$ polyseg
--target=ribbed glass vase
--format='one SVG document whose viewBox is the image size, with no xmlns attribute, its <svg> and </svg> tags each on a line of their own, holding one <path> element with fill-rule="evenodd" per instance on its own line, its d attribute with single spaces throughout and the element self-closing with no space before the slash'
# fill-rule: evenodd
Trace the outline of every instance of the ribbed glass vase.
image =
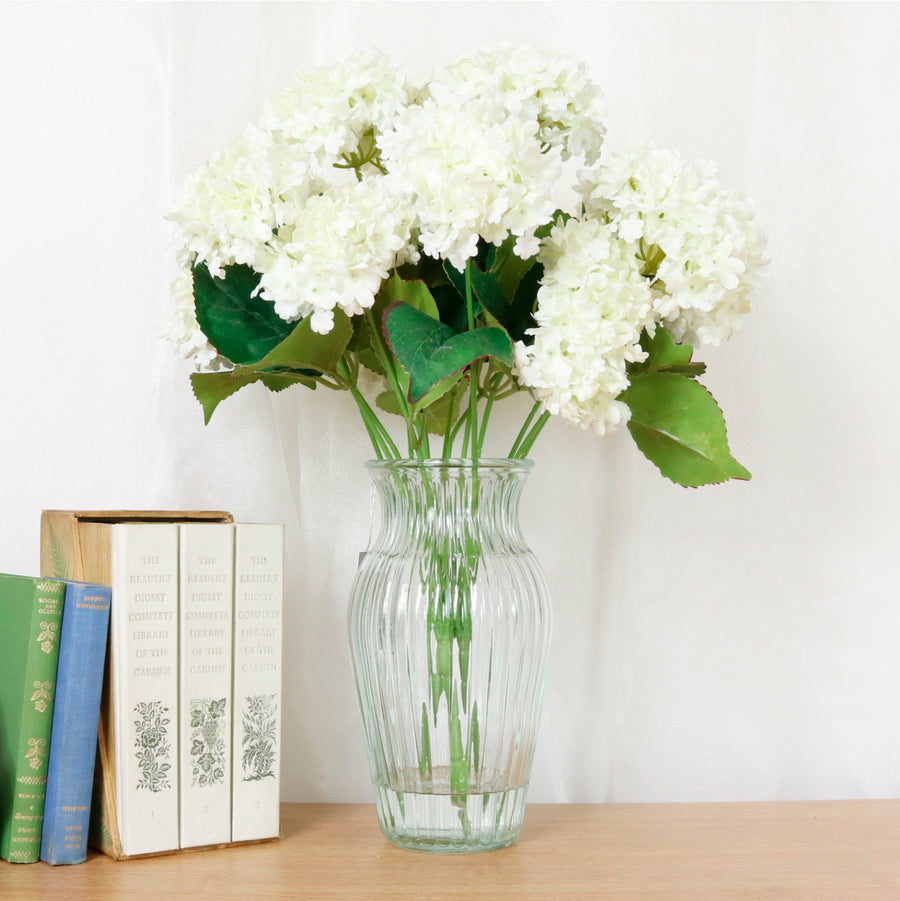
<svg viewBox="0 0 900 901">
<path fill-rule="evenodd" d="M 477 462 L 462 460 L 395 460 L 368 463 L 380 503 L 370 545 L 359 566 L 349 608 L 350 643 L 381 827 L 390 842 L 405 848 L 443 852 L 487 851 L 514 843 L 521 827 L 538 727 L 550 638 L 550 606 L 543 574 L 520 530 L 518 504 L 530 461 L 485 459 Z"/>
</svg>

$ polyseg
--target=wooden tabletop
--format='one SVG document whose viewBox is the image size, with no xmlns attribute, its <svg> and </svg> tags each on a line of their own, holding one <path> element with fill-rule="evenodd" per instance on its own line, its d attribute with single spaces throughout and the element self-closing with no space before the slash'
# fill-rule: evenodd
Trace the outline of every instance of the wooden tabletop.
<svg viewBox="0 0 900 901">
<path fill-rule="evenodd" d="M 118 862 L 91 852 L 87 862 L 78 866 L 14 865 L 0 861 L 0 897 L 5 901 L 35 901 L 57 897 L 72 901 L 105 901 L 109 899 L 192 899 L 198 901 L 281 899 L 352 899 L 358 901 L 427 901 L 434 899 L 629 899 L 716 899 L 788 899 L 792 901 L 900 899 L 900 800 L 881 801 L 673 804 L 530 805 L 520 839 L 512 847 L 493 852 L 446 856 L 396 849 L 381 836 L 372 805 L 284 804 L 281 842 Z"/>
</svg>

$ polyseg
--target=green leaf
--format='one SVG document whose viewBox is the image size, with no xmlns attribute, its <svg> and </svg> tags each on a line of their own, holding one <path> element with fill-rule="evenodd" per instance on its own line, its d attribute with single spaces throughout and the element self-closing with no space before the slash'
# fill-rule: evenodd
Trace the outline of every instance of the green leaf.
<svg viewBox="0 0 900 901">
<path fill-rule="evenodd" d="M 316 378 L 324 374 L 334 375 L 341 357 L 351 337 L 352 329 L 349 319 L 341 310 L 334 310 L 334 326 L 328 334 L 322 335 L 312 331 L 309 318 L 302 320 L 285 339 L 259 361 L 249 366 L 235 366 L 233 370 L 213 373 L 193 373 L 191 379 L 194 393 L 203 408 L 207 425 L 218 404 L 245 386 L 260 381 L 270 390 L 279 391 L 294 384 L 301 384 L 311 388 L 316 388 Z"/>
<path fill-rule="evenodd" d="M 449 284 L 431 286 L 431 292 L 437 305 L 441 321 L 452 328 L 456 332 L 466 331 L 467 326 L 467 314 L 465 298 L 458 291 L 455 287 Z"/>
<path fill-rule="evenodd" d="M 386 312 L 384 321 L 385 335 L 391 349 L 410 377 L 409 399 L 413 403 L 420 401 L 437 383 L 463 369 L 475 360 L 484 357 L 495 357 L 508 365 L 512 366 L 512 348 L 509 337 L 502 328 L 485 327 L 457 334 L 450 327 L 405 303 L 398 303 Z"/>
<path fill-rule="evenodd" d="M 509 235 L 505 241 L 496 249 L 490 260 L 489 271 L 497 281 L 504 296 L 509 298 L 514 297 L 522 278 L 536 263 L 536 258 L 522 259 L 513 252 L 518 239 L 515 235 Z M 544 228 L 537 231 L 538 237 L 544 237 Z M 548 225 L 545 233 L 549 233 Z"/>
<path fill-rule="evenodd" d="M 515 254 L 514 249 L 518 239 L 515 235 L 509 235 L 505 241 L 490 256 L 488 269 L 495 276 L 499 283 L 504 296 L 508 298 L 514 297 L 518 292 L 521 281 L 537 264 L 536 256 L 524 259 Z M 570 217 L 561 211 L 557 210 L 552 220 L 536 229 L 534 234 L 540 239 L 545 239 L 549 235 L 554 225 L 558 222 L 563 222 Z"/>
<path fill-rule="evenodd" d="M 654 372 L 636 376 L 628 389 L 618 397 L 631 411 L 628 428 L 639 449 L 672 481 L 688 487 L 719 483 L 731 479 L 750 479 L 750 473 L 732 457 L 728 445 L 724 418 L 714 398 L 701 384 L 686 376 L 665 372 Z"/>
<path fill-rule="evenodd" d="M 443 265 L 443 269 L 450 283 L 464 300 L 466 296 L 465 279 L 465 275 L 464 271 L 457 270 L 449 261 L 445 261 Z"/>
<path fill-rule="evenodd" d="M 385 280 L 372 308 L 367 314 L 352 318 L 353 332 L 347 348 L 355 354 L 360 363 L 372 371 L 387 376 L 382 360 L 386 348 L 382 325 L 384 313 L 388 307 L 397 302 L 404 302 L 434 318 L 439 318 L 438 306 L 428 286 L 422 279 L 413 278 L 405 279 L 395 270 L 389 279 Z"/>
<path fill-rule="evenodd" d="M 297 323 L 284 321 L 274 312 L 274 304 L 253 296 L 261 277 L 250 267 L 243 265 L 226 266 L 224 278 L 214 278 L 204 264 L 193 268 L 193 279 L 196 314 L 200 328 L 219 353 L 236 364 L 255 363 L 289 335 Z"/>
<path fill-rule="evenodd" d="M 665 372 L 693 377 L 703 374 L 707 364 L 691 362 L 693 351 L 692 346 L 687 344 L 676 344 L 664 328 L 658 326 L 652 338 L 645 330 L 642 334 L 640 343 L 642 348 L 648 355 L 645 361 L 629 365 L 629 372 L 632 376 L 637 373 Z"/>
<path fill-rule="evenodd" d="M 205 423 L 208 424 L 215 409 L 222 401 L 247 385 L 261 381 L 271 390 L 278 391 L 293 384 L 302 384 L 314 389 L 316 385 L 314 378 L 297 373 L 274 373 L 256 372 L 243 367 L 229 371 L 206 373 L 193 373 L 190 377 L 194 394 L 204 410 Z"/>
<path fill-rule="evenodd" d="M 394 271 L 389 279 L 385 281 L 379 293 L 379 300 L 382 311 L 394 304 L 400 302 L 405 303 L 422 312 L 434 319 L 439 319 L 439 311 L 433 296 L 425 282 L 420 279 L 404 280 Z"/>
<path fill-rule="evenodd" d="M 349 317 L 339 309 L 334 309 L 334 325 L 328 334 L 319 334 L 312 330 L 309 317 L 295 324 L 292 332 L 280 343 L 261 359 L 248 368 L 254 371 L 277 369 L 286 369 L 308 374 L 311 369 L 315 373 L 334 374 L 342 355 L 348 344 L 353 332 Z"/>
<path fill-rule="evenodd" d="M 473 266 L 472 271 L 473 287 L 476 295 L 484 308 L 506 329 L 513 340 L 520 340 L 524 338 L 526 329 L 534 326 L 533 310 L 534 298 L 528 296 L 528 292 L 517 293 L 513 296 L 506 296 L 496 276 L 490 272 L 484 272 Z M 532 264 L 530 268 L 538 268 Z M 524 284 L 520 280 L 519 285 Z"/>
<path fill-rule="evenodd" d="M 463 328 L 458 330 L 462 331 L 467 323 L 467 315 L 465 306 L 466 300 L 465 272 L 456 269 L 446 260 L 443 265 L 443 269 L 458 297 L 462 299 L 462 316 Z M 476 317 L 483 311 L 480 302 L 476 294 L 473 298 L 473 312 Z M 479 269 L 474 259 L 472 265 L 473 272 Z M 454 321 L 459 321 L 460 318 L 458 314 L 454 317 Z M 448 318 L 447 323 L 453 324 Z M 441 313 L 444 314 L 443 304 Z M 444 303 L 448 302 L 445 296 Z"/>
</svg>

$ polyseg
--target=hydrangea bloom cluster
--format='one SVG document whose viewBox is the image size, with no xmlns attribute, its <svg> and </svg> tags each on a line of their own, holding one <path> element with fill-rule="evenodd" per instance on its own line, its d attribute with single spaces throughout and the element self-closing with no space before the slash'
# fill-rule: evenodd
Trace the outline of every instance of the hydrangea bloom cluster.
<svg viewBox="0 0 900 901">
<path fill-rule="evenodd" d="M 407 81 L 406 74 L 395 66 L 387 55 L 378 51 L 364 52 L 359 51 L 340 61 L 299 71 L 289 83 L 265 101 L 259 123 L 262 129 L 279 135 L 286 145 L 298 144 L 309 157 L 308 164 L 328 178 L 335 163 L 356 153 L 369 134 L 380 134 L 391 129 L 394 117 L 409 105 L 419 90 Z"/>
<path fill-rule="evenodd" d="M 674 339 L 716 344 L 731 336 L 750 307 L 749 297 L 764 264 L 763 239 L 753 223 L 753 209 L 746 199 L 721 188 L 715 166 L 707 162 L 688 164 L 674 151 L 646 143 L 630 154 L 613 154 L 609 162 L 580 172 L 581 215 L 564 229 L 554 229 L 540 254 L 546 268 L 539 297 L 532 345 L 517 344 L 517 357 L 521 379 L 548 411 L 602 434 L 627 418 L 627 408 L 613 401 L 628 385 L 625 363 L 644 359 L 639 343 L 642 331 L 664 327 Z M 619 262 L 619 281 L 603 270 L 612 258 Z M 604 320 L 602 333 L 595 333 L 591 309 Z M 613 331 L 622 343 L 610 343 L 605 337 Z"/>
<path fill-rule="evenodd" d="M 583 64 L 565 55 L 536 53 L 531 47 L 505 44 L 495 50 L 484 50 L 466 55 L 445 69 L 430 87 L 430 94 L 441 104 L 490 106 L 496 119 L 514 116 L 536 127 L 536 135 L 545 147 L 560 147 L 563 159 L 580 154 L 591 165 L 599 158 L 606 130 L 607 109 L 601 89 L 589 79 Z"/>
<path fill-rule="evenodd" d="M 312 330 L 327 334 L 333 326 L 333 307 L 338 306 L 349 315 L 357 315 L 374 303 L 375 295 L 393 267 L 406 260 L 415 258 L 415 250 L 410 245 L 411 207 L 398 195 L 386 190 L 383 179 L 366 179 L 336 186 L 327 192 L 311 196 L 293 220 L 284 224 L 258 254 L 256 267 L 261 274 L 260 297 L 274 303 L 275 312 L 287 321 L 311 316 Z"/>
<path fill-rule="evenodd" d="M 596 219 L 572 219 L 553 228 L 538 257 L 546 269 L 539 292 L 532 343 L 516 342 L 516 363 L 520 379 L 549 412 L 603 435 L 627 418 L 627 408 L 614 399 L 629 386 L 625 363 L 641 360 L 644 356 L 639 344 L 642 330 L 652 325 L 653 302 L 649 284 L 634 265 L 634 257 L 629 247 L 618 239 L 610 227 Z"/>
<path fill-rule="evenodd" d="M 762 238 L 753 222 L 753 208 L 745 198 L 721 188 L 716 167 L 709 161 L 688 163 L 675 151 L 647 143 L 628 154 L 613 154 L 605 165 L 583 172 L 580 188 L 586 215 L 607 220 L 622 240 L 632 245 L 653 285 L 655 315 L 677 341 L 686 339 L 714 345 L 730 337 L 740 326 L 740 316 L 749 311 L 749 296 L 764 263 Z"/>
<path fill-rule="evenodd" d="M 434 258 L 447 260 L 460 271 L 476 253 L 479 239 L 498 245 L 511 233 L 526 240 L 532 252 L 537 248 L 530 243 L 536 228 L 551 221 L 556 208 L 552 192 L 561 174 L 558 148 L 544 153 L 529 124 L 514 116 L 496 117 L 489 108 L 476 104 L 446 105 L 430 99 L 420 106 L 410 106 L 397 120 L 394 130 L 379 137 L 379 144 L 392 181 L 405 195 L 414 197 L 417 230 L 423 251 Z"/>
</svg>

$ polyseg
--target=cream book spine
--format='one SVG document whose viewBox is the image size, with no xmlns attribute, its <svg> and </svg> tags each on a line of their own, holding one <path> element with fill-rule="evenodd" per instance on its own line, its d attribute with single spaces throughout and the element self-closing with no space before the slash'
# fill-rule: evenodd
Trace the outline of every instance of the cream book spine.
<svg viewBox="0 0 900 901">
<path fill-rule="evenodd" d="M 234 699 L 235 708 L 233 738 L 232 839 L 238 841 L 277 837 L 280 829 L 279 807 L 280 795 L 282 682 L 282 622 L 284 566 L 284 529 L 283 525 L 236 523 L 235 530 Z"/>
<path fill-rule="evenodd" d="M 117 823 L 123 854 L 134 856 L 179 848 L 178 765 L 178 525 L 173 523 L 151 523 L 117 523 L 106 525 L 110 532 L 112 606 L 110 619 L 112 686 L 116 730 L 115 751 Z"/>
<path fill-rule="evenodd" d="M 180 816 L 180 846 L 184 848 L 226 843 L 231 841 L 232 624 L 233 618 L 234 533 L 230 523 L 191 523 L 179 525 L 180 738 L 179 772 Z"/>
</svg>

